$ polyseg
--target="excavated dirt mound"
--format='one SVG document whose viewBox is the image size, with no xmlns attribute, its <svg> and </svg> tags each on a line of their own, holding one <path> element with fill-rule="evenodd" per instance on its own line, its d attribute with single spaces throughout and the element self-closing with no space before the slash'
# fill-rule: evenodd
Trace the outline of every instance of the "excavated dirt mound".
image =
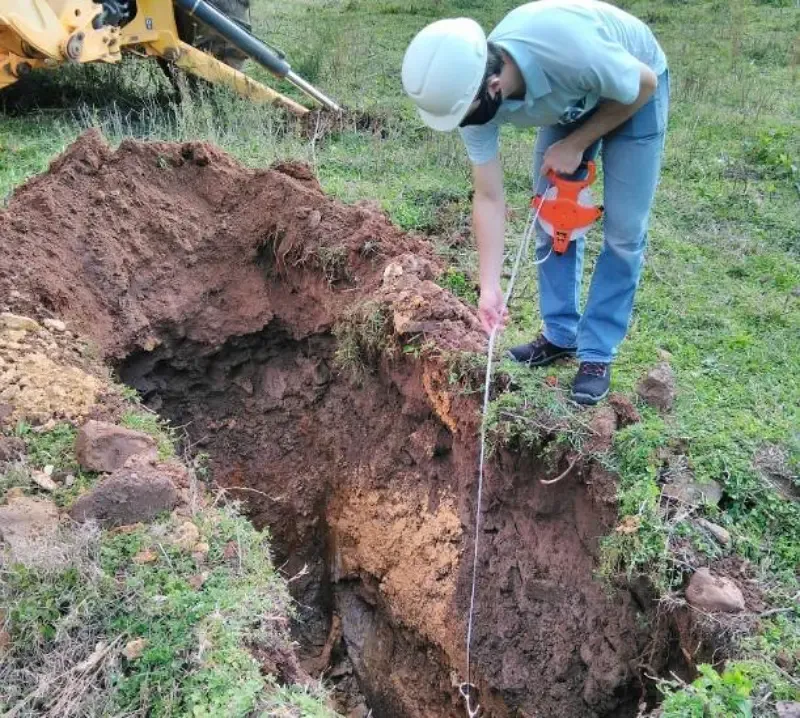
<svg viewBox="0 0 800 718">
<path fill-rule="evenodd" d="M 191 449 L 208 453 L 217 482 L 248 503 L 254 522 L 271 527 L 277 558 L 291 578 L 300 616 L 297 629 L 305 665 L 346 687 L 357 681 L 374 716 L 462 716 L 456 685 L 465 674 L 465 617 L 468 604 L 477 455 L 478 397 L 450 385 L 445 349 L 482 350 L 485 343 L 472 311 L 432 282 L 440 268 L 427 242 L 396 230 L 381 213 L 368 206 L 345 206 L 325 196 L 306 167 L 291 164 L 252 172 L 206 144 L 167 145 L 125 142 L 114 152 L 89 132 L 52 165 L 50 172 L 20 187 L 0 219 L 0 306 L 33 314 L 57 315 L 90 336 L 125 381 L 140 390 L 147 403 L 185 428 Z M 493 459 L 487 475 L 474 651 L 478 685 L 487 716 L 634 716 L 641 693 L 637 661 L 646 638 L 639 628 L 642 609 L 627 591 L 610 596 L 593 578 L 599 538 L 610 530 L 616 515 L 611 478 L 587 464 L 554 486 L 544 486 L 545 469 L 539 458 L 500 450 Z M 377 332 L 389 349 L 415 343 L 419 352 L 375 351 L 375 365 L 355 384 L 336 364 L 343 326 Z"/>
</svg>

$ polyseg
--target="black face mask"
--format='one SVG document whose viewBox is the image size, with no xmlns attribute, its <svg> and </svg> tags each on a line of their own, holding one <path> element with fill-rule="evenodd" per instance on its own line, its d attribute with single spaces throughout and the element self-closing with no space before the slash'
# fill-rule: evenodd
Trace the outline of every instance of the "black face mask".
<svg viewBox="0 0 800 718">
<path fill-rule="evenodd" d="M 491 96 L 488 89 L 482 89 L 478 98 L 479 102 L 478 106 L 464 118 L 460 124 L 461 128 L 470 125 L 482 125 L 488 123 L 496 114 L 503 100 L 501 91 L 498 91 L 494 97 Z"/>
</svg>

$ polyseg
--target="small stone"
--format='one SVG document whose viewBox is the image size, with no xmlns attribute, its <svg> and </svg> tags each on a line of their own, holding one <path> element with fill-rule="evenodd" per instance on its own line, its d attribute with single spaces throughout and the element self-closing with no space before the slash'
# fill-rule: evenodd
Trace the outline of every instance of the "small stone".
<svg viewBox="0 0 800 718">
<path fill-rule="evenodd" d="M 697 524 L 711 534 L 719 544 L 726 547 L 731 545 L 731 535 L 726 529 L 703 518 L 697 518 Z"/>
<path fill-rule="evenodd" d="M 44 472 L 33 470 L 31 473 L 31 478 L 35 484 L 36 484 L 41 488 L 47 491 L 52 492 L 58 489 L 58 485 Z"/>
<path fill-rule="evenodd" d="M 35 332 L 41 329 L 41 326 L 34 320 L 28 317 L 16 315 L 8 312 L 0 313 L 0 324 L 6 328 L 12 330 L 27 332 Z"/>
<path fill-rule="evenodd" d="M 51 318 L 47 318 L 43 320 L 44 326 L 49 329 L 56 332 L 60 333 L 66 331 L 66 325 L 63 321 L 56 319 Z"/>
<path fill-rule="evenodd" d="M 140 658 L 144 651 L 148 643 L 146 639 L 136 639 L 128 642 L 122 651 L 123 656 L 130 661 Z"/>
<path fill-rule="evenodd" d="M 65 477 L 64 482 L 64 484 L 67 488 L 71 487 L 75 483 L 76 479 L 75 475 L 69 474 Z"/>
<path fill-rule="evenodd" d="M 779 718 L 800 718 L 800 703 L 796 702 L 786 702 L 782 701 L 776 703 L 776 710 Z"/>
<path fill-rule="evenodd" d="M 691 472 L 678 477 L 672 482 L 665 485 L 662 490 L 662 495 L 666 498 L 681 502 L 686 505 L 697 506 L 705 503 L 717 506 L 722 497 L 722 488 L 720 484 L 712 480 L 701 483 L 695 480 Z"/>
<path fill-rule="evenodd" d="M 151 549 L 148 548 L 141 551 L 133 557 L 134 563 L 141 565 L 154 562 L 158 559 L 158 555 Z"/>
<path fill-rule="evenodd" d="M 133 456 L 140 456 L 153 461 L 157 459 L 157 446 L 154 438 L 146 434 L 107 423 L 92 420 L 87 422 L 79 431 L 76 441 L 76 456 L 82 467 L 90 471 L 112 472 L 123 467 L 128 459 Z"/>
<path fill-rule="evenodd" d="M 171 511 L 177 503 L 177 490 L 171 477 L 175 472 L 167 465 L 137 465 L 123 468 L 116 471 L 108 478 L 98 483 L 92 490 L 78 498 L 69 511 L 71 517 L 77 521 L 95 520 L 104 525 L 111 527 L 151 520 L 164 511 Z"/>
<path fill-rule="evenodd" d="M 655 367 L 648 371 L 646 375 L 637 386 L 637 394 L 647 404 L 662 411 L 669 411 L 673 406 L 676 394 L 674 374 L 669 364 L 665 362 L 661 362 Z"/>
<path fill-rule="evenodd" d="M 46 465 L 43 469 L 43 473 L 47 475 L 48 477 L 52 477 L 54 470 L 54 465 L 50 464 L 51 465 Z"/>
<path fill-rule="evenodd" d="M 745 606 L 744 598 L 741 591 L 735 583 L 727 578 L 714 576 L 707 568 L 701 568 L 694 573 L 686 590 L 686 598 L 688 603 L 698 609 L 710 612 L 723 612 L 732 613 L 744 611 Z"/>
<path fill-rule="evenodd" d="M 673 355 L 668 351 L 661 348 L 657 350 L 657 354 L 660 360 L 665 362 L 669 362 L 672 358 Z"/>
<path fill-rule="evenodd" d="M 149 335 L 142 343 L 142 347 L 145 351 L 150 352 L 154 351 L 161 343 L 161 341 L 155 337 Z"/>
<path fill-rule="evenodd" d="M 615 529 L 615 532 L 624 535 L 630 535 L 636 533 L 639 529 L 641 525 L 641 517 L 637 514 L 632 516 L 626 516 Z"/>
<path fill-rule="evenodd" d="M 610 406 L 603 406 L 595 410 L 589 422 L 589 430 L 591 434 L 586 447 L 588 452 L 601 452 L 609 450 L 612 446 L 614 434 L 617 428 L 617 415 L 615 409 Z"/>
<path fill-rule="evenodd" d="M 209 577 L 209 573 L 207 571 L 203 571 L 202 573 L 191 576 L 188 581 L 190 585 L 194 590 L 198 590 L 202 587 Z"/>
</svg>

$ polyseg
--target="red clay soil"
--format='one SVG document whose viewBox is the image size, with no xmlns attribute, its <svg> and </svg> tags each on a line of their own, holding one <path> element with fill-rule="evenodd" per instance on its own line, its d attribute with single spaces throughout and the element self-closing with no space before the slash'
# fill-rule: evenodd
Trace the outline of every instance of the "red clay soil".
<svg viewBox="0 0 800 718">
<path fill-rule="evenodd" d="M 20 188 L 0 217 L 0 309 L 58 316 L 94 340 L 103 354 L 154 408 L 186 428 L 193 448 L 210 454 L 216 480 L 248 503 L 255 523 L 268 526 L 302 612 L 298 632 L 306 663 L 337 680 L 354 673 L 375 716 L 462 716 L 455 682 L 464 677 L 464 621 L 468 604 L 477 453 L 478 398 L 450 385 L 441 349 L 482 350 L 485 343 L 472 311 L 432 282 L 439 269 L 429 243 L 399 231 L 374 207 L 344 205 L 325 196 L 306 167 L 291 164 L 252 172 L 208 144 L 143 144 L 127 141 L 113 152 L 96 133 L 87 133 L 42 175 Z M 616 515 L 612 478 L 597 467 L 583 467 L 552 487 L 539 484 L 546 470 L 538 458 L 499 450 L 487 474 L 474 657 L 485 715 L 565 718 L 634 715 L 641 694 L 636 663 L 646 638 L 636 626 L 641 608 L 627 591 L 611 596 L 593 579 L 599 538 L 610 530 Z M 387 319 L 390 342 L 427 342 L 421 357 L 400 351 L 384 355 L 358 385 L 336 369 L 334 327 L 365 301 Z"/>
</svg>

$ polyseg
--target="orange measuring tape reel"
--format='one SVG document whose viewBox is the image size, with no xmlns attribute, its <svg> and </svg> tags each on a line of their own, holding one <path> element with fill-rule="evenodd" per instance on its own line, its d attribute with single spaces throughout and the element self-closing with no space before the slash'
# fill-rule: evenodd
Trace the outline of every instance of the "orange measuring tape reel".
<svg viewBox="0 0 800 718">
<path fill-rule="evenodd" d="M 561 255 L 566 252 L 572 239 L 584 233 L 603 213 L 603 207 L 594 205 L 589 187 L 596 179 L 596 164 L 591 160 L 581 166 L 587 168 L 587 176 L 581 180 L 567 179 L 551 170 L 546 175 L 551 185 L 544 193 L 535 195 L 531 201 L 531 207 L 538 212 L 538 219 L 542 227 L 552 238 L 554 253 Z"/>
</svg>

